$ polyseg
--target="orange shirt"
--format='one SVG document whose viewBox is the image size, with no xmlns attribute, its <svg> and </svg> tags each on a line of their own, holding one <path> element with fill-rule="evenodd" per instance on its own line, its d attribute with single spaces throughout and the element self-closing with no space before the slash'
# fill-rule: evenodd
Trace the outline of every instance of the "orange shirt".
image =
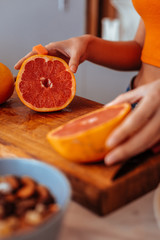
<svg viewBox="0 0 160 240">
<path fill-rule="evenodd" d="M 141 59 L 144 63 L 147 63 L 156 66 L 160 67 L 160 0 L 132 0 L 134 6 L 136 10 L 144 21 L 146 33 L 144 45 L 142 52 Z"/>
</svg>

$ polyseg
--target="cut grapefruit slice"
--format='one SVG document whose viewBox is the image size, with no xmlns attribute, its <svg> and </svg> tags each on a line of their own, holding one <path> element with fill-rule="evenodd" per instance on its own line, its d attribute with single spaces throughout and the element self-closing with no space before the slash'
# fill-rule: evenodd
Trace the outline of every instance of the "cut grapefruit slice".
<svg viewBox="0 0 160 240">
<path fill-rule="evenodd" d="M 47 55 L 48 54 L 48 50 L 43 46 L 40 44 L 37 45 L 32 48 L 32 51 L 38 53 L 36 54 Z"/>
<path fill-rule="evenodd" d="M 19 97 L 22 102 L 28 107 L 36 111 L 42 112 L 46 112 L 57 111 L 62 109 L 66 107 L 73 99 L 75 95 L 76 89 L 76 81 L 74 75 L 70 70 L 68 64 L 63 60 L 57 57 L 50 56 L 46 55 L 33 55 L 24 61 L 21 67 L 17 76 L 16 83 L 16 90 Z"/>
<path fill-rule="evenodd" d="M 88 114 L 82 116 L 70 121 L 67 123 L 53 130 L 48 133 L 47 138 L 50 143 L 55 150 L 66 159 L 76 162 L 93 162 L 102 160 L 107 153 L 111 150 L 105 146 L 105 142 L 112 131 L 118 126 L 131 110 L 131 106 L 127 103 L 123 103 L 123 104 L 105 107 L 99 109 Z"/>
</svg>

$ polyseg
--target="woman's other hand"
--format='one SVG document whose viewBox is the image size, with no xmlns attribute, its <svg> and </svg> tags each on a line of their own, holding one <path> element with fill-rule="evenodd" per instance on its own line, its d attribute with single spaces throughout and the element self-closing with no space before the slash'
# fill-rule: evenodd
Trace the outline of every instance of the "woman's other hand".
<svg viewBox="0 0 160 240">
<path fill-rule="evenodd" d="M 134 110 L 133 110 L 121 124 L 122 125 L 118 126 L 110 136 L 106 143 L 106 145 L 114 149 L 105 157 L 105 162 L 107 165 L 111 165 L 117 162 L 125 160 L 133 156 L 150 148 L 157 142 L 160 140 L 160 80 L 142 86 L 121 95 L 117 97 L 117 98 L 107 105 L 118 104 L 118 103 L 127 102 L 131 104 L 138 103 Z"/>
</svg>

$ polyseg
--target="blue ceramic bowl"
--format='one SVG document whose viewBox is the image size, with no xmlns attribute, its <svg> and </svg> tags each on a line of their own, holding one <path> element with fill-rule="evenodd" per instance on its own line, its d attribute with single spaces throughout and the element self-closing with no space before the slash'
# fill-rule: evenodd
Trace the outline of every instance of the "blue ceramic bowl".
<svg viewBox="0 0 160 240">
<path fill-rule="evenodd" d="M 31 159 L 16 158 L 14 159 L 0 159 L 0 176 L 10 174 L 18 176 L 22 176 L 25 175 L 29 176 L 38 182 L 46 186 L 54 196 L 58 203 L 60 207 L 60 211 L 54 216 L 54 215 L 47 221 L 34 228 L 30 231 L 26 232 L 23 234 L 3 239 L 8 240 L 56 240 L 60 231 L 62 224 L 63 217 L 65 213 L 71 197 L 71 188 L 69 183 L 67 179 L 60 171 L 53 167 L 49 165 L 39 161 Z"/>
</svg>

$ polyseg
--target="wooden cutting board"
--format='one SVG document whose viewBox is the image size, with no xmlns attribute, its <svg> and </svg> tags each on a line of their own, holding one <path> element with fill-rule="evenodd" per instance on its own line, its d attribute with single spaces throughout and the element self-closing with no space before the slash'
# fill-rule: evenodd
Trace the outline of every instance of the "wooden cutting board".
<svg viewBox="0 0 160 240">
<path fill-rule="evenodd" d="M 29 159 L 31 158 L 46 162 L 60 169 L 68 178 L 71 184 L 73 192 L 73 199 L 96 213 L 100 215 L 104 215 L 126 204 L 136 198 L 146 193 L 156 187 L 160 179 L 160 155 L 155 155 L 154 157 L 150 158 L 137 168 L 126 175 L 114 181 L 111 179 L 119 168 L 120 168 L 121 164 L 110 167 L 105 166 L 103 162 L 91 164 L 78 164 L 67 161 L 54 151 L 46 139 L 47 133 L 52 129 L 76 117 L 97 109 L 101 107 L 101 104 L 76 96 L 70 105 L 62 111 L 50 113 L 38 113 L 31 110 L 22 104 L 15 93 L 5 104 L 0 105 L 0 157 L 24 157 Z"/>
</svg>

